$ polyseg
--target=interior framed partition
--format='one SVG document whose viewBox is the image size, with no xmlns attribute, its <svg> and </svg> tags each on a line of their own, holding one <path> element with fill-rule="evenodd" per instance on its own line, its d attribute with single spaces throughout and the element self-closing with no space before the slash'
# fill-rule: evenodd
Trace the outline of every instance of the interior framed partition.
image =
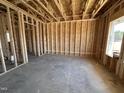
<svg viewBox="0 0 124 93">
<path fill-rule="evenodd" d="M 0 75 L 1 75 L 14 69 L 27 63 L 28 63 L 28 55 L 31 51 L 35 56 L 39 56 L 43 54 L 44 53 L 43 46 L 44 44 L 42 39 L 44 39 L 43 36 L 43 31 L 44 23 L 39 19 L 35 17 L 21 9 L 12 4 L 7 1 L 0 0 L 0 4 L 3 8 L 3 12 L 0 13 L 1 18 L 0 19 L 1 24 L 0 25 Z"/>
</svg>

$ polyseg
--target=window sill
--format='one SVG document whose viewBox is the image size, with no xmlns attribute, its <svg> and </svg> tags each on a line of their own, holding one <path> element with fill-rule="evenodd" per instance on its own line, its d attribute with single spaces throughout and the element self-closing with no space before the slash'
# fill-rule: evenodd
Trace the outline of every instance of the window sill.
<svg viewBox="0 0 124 93">
<path fill-rule="evenodd" d="M 115 54 L 111 55 L 105 55 L 111 58 L 119 58 L 119 54 Z"/>
</svg>

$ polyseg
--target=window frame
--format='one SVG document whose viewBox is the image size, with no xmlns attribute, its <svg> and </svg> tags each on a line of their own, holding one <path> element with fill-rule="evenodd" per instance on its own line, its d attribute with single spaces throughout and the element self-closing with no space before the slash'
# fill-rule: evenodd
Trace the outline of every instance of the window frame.
<svg viewBox="0 0 124 93">
<path fill-rule="evenodd" d="M 113 37 L 111 37 L 112 33 L 112 31 L 114 31 L 114 26 L 120 23 L 124 23 L 124 16 L 122 17 L 121 17 L 110 22 L 109 25 L 109 31 L 107 39 L 106 51 L 105 54 L 110 57 L 113 57 L 114 56 L 113 49 L 113 47 L 110 51 L 110 46 L 111 48 L 110 43 L 111 41 L 111 44 L 114 39 L 112 40 L 109 40 Z M 124 36 L 124 32 L 123 35 L 122 42 L 124 42 L 123 40 Z M 121 42 L 121 46 L 122 48 L 122 44 Z M 121 49 L 120 47 L 120 51 L 121 53 Z M 123 19 L 123 20 L 122 21 L 122 19 Z M 115 32 L 113 32 L 113 33 L 114 33 Z M 114 38 L 114 35 L 113 36 Z M 113 44 L 112 43 L 112 45 L 113 45 Z M 109 51 L 111 52 L 108 52 Z M 119 55 L 120 55 L 120 54 L 119 53 Z"/>
</svg>

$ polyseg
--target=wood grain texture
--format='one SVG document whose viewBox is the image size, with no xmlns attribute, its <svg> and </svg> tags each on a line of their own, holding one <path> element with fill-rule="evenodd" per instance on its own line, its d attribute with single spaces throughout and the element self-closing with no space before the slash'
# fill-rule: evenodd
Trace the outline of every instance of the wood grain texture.
<svg viewBox="0 0 124 93">
<path fill-rule="evenodd" d="M 81 42 L 80 46 L 81 44 L 80 51 L 80 56 L 85 56 L 86 55 L 86 51 L 87 37 L 87 30 L 88 24 L 87 26 L 87 21 L 82 21 L 82 25 L 81 36 Z"/>
<path fill-rule="evenodd" d="M 69 40 L 70 34 L 70 26 L 69 22 L 66 22 L 65 37 L 65 55 L 68 55 L 69 53 L 69 44 L 70 38 Z"/>
<path fill-rule="evenodd" d="M 48 42 L 47 42 L 49 47 L 47 51 L 51 51 L 51 53 L 54 53 L 66 55 L 85 56 L 91 56 L 95 54 L 94 51 L 95 47 L 94 46 L 96 30 L 96 22 L 95 20 L 91 20 L 89 21 L 78 21 L 62 22 L 48 23 L 47 26 L 47 36 Z"/>
<path fill-rule="evenodd" d="M 76 22 L 76 31 L 75 36 L 76 34 L 75 38 L 76 36 L 75 40 L 76 38 L 75 43 L 75 55 L 78 56 L 79 56 L 80 52 L 80 39 L 81 29 L 82 25 L 81 27 L 81 22 L 79 21 L 80 22 Z"/>
</svg>

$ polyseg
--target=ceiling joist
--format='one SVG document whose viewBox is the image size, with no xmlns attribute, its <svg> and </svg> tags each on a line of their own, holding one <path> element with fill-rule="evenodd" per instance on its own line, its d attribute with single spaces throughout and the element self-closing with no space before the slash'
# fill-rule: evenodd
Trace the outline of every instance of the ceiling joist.
<svg viewBox="0 0 124 93">
<path fill-rule="evenodd" d="M 93 15 L 92 17 L 93 19 L 104 6 L 105 4 L 106 6 L 106 3 L 110 0 L 104 0 L 104 1 L 97 10 Z"/>
<path fill-rule="evenodd" d="M 74 20 L 73 14 L 74 16 L 75 14 L 75 0 L 72 0 L 72 5 L 71 3 L 72 7 L 72 16 Z"/>
<path fill-rule="evenodd" d="M 64 16 L 64 12 L 61 1 L 59 0 L 59 4 L 57 1 L 58 0 L 53 0 L 59 11 L 61 15 L 64 19 L 65 20 L 66 20 Z M 60 7 L 61 5 L 61 9 Z"/>
<path fill-rule="evenodd" d="M 57 21 L 59 20 L 48 10 L 40 0 L 34 0 L 48 13 L 48 15 L 49 15 L 54 19 Z"/>
<path fill-rule="evenodd" d="M 9 2 L 8 1 L 14 4 L 23 10 L 28 11 L 27 13 L 28 13 L 34 16 L 44 20 L 47 22 L 58 21 L 60 20 L 61 21 L 74 20 L 87 19 L 96 17 L 108 10 L 111 6 L 113 4 L 117 2 L 117 0 L 110 0 L 112 1 L 108 0 L 0 0 L 1 1 L 5 1 Z"/>
<path fill-rule="evenodd" d="M 39 12 L 39 11 L 34 8 L 27 3 L 23 0 L 20 0 L 21 2 L 22 3 L 29 8 L 34 11 L 41 16 L 47 20 L 48 21 L 49 21 L 51 20 L 45 17 L 44 16 L 44 14 Z"/>
<path fill-rule="evenodd" d="M 83 14 L 83 19 L 91 17 L 90 16 L 90 15 L 92 12 L 94 8 L 95 4 L 97 0 L 88 0 L 86 6 L 85 10 Z"/>
</svg>

